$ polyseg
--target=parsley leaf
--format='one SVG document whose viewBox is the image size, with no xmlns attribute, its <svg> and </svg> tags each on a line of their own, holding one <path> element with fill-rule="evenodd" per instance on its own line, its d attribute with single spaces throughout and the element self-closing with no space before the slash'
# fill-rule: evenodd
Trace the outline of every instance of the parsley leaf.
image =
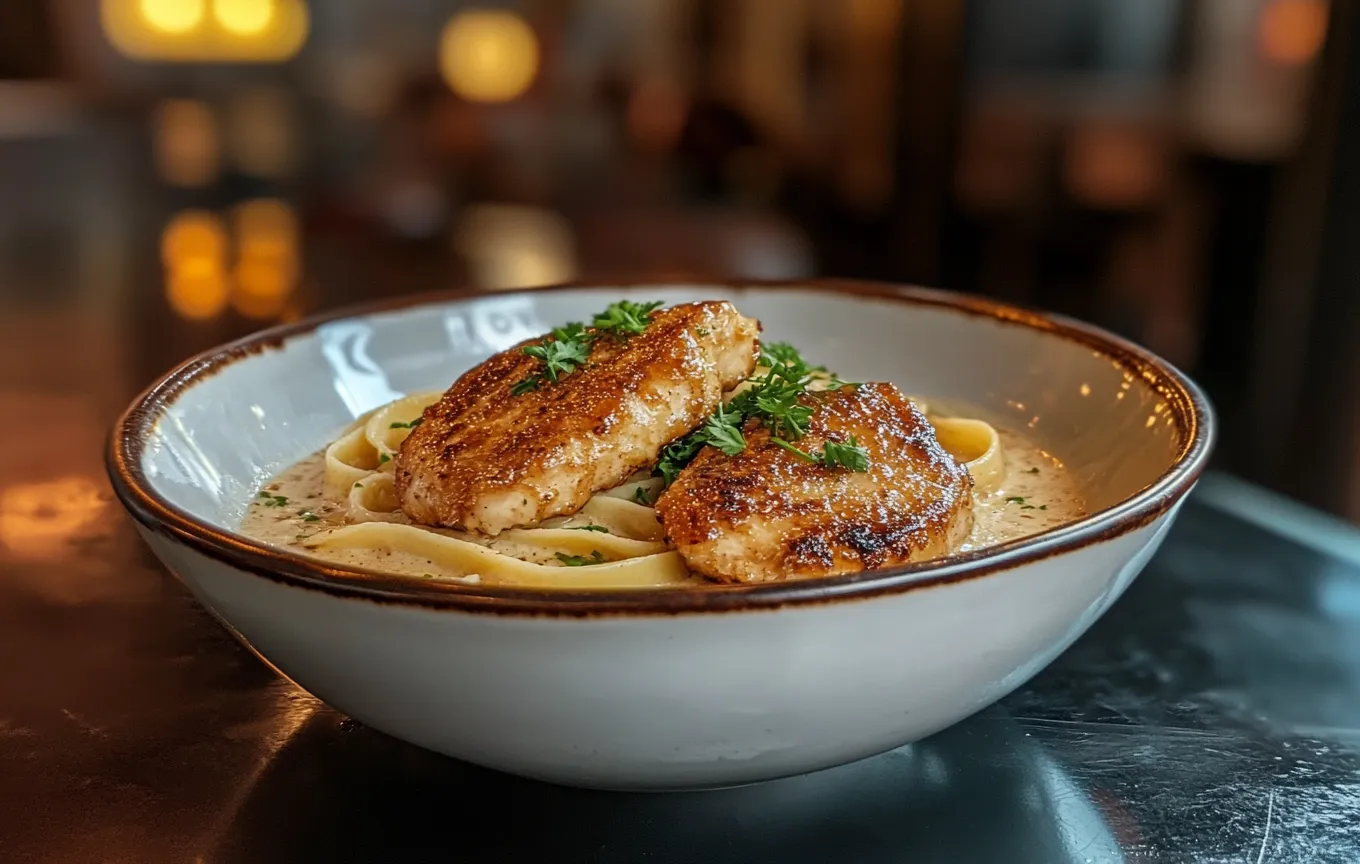
<svg viewBox="0 0 1360 864">
<path fill-rule="evenodd" d="M 1008 503 L 1025 504 L 1026 500 L 1023 496 L 1013 496 L 1012 497 L 1008 497 L 1004 500 Z"/>
<path fill-rule="evenodd" d="M 803 378 L 814 372 L 826 372 L 825 366 L 810 367 L 795 347 L 788 343 L 777 342 L 762 345 L 761 350 L 760 363 L 772 370 L 779 370 L 785 377 L 793 379 Z"/>
<path fill-rule="evenodd" d="M 729 410 L 720 404 L 719 407 L 702 428 L 705 443 L 714 446 L 728 456 L 734 456 L 745 449 L 746 442 L 740 426 L 744 419 L 740 412 Z"/>
<path fill-rule="evenodd" d="M 562 377 L 574 371 L 588 359 L 595 337 L 581 322 L 570 322 L 564 326 L 552 329 L 551 338 L 522 348 L 520 352 L 541 362 L 542 367 L 512 387 L 511 394 L 515 396 L 523 395 L 534 390 L 546 381 L 556 382 Z"/>
<path fill-rule="evenodd" d="M 820 460 L 821 464 L 831 468 L 842 467 L 855 472 L 864 472 L 869 470 L 870 462 L 866 448 L 859 445 L 855 436 L 851 435 L 847 442 L 842 443 L 829 440 L 824 444 Z"/>
<path fill-rule="evenodd" d="M 858 471 L 869 470 L 868 452 L 852 439 L 850 443 L 828 442 L 831 452 L 809 453 L 791 444 L 807 435 L 808 425 L 816 409 L 815 394 L 808 394 L 815 373 L 825 373 L 825 367 L 811 367 L 793 346 L 786 343 L 769 343 L 761 347 L 760 364 L 768 370 L 750 381 L 750 386 L 717 410 L 702 427 L 664 448 L 654 473 L 663 477 L 666 486 L 670 485 L 684 468 L 705 445 L 712 445 L 728 456 L 735 456 L 746 448 L 742 427 L 748 419 L 755 419 L 770 431 L 772 443 L 812 463 Z M 859 386 L 850 384 L 832 376 L 835 386 Z"/>
<path fill-rule="evenodd" d="M 383 452 L 379 457 L 378 461 L 379 465 L 385 464 L 391 460 L 391 456 L 387 453 Z"/>
<path fill-rule="evenodd" d="M 589 357 L 590 341 L 579 334 L 576 338 L 564 340 L 560 339 L 523 347 L 522 353 L 539 360 L 543 363 L 542 375 L 552 382 L 557 382 L 561 376 L 571 373 Z"/>
<path fill-rule="evenodd" d="M 418 417 L 408 422 L 394 422 L 390 424 L 389 428 L 394 429 L 398 429 L 402 428 L 413 429 L 419 426 L 423 420 L 423 415 L 422 417 Z"/>
<path fill-rule="evenodd" d="M 575 526 L 570 526 L 565 530 L 578 530 L 605 533 L 612 533 L 605 526 L 590 524 L 591 525 Z"/>
<path fill-rule="evenodd" d="M 624 337 L 643 333 L 651 319 L 651 312 L 664 305 L 661 301 L 641 303 L 625 300 L 621 300 L 610 304 L 603 313 L 597 314 L 592 321 L 592 326 L 599 330 L 609 332 L 617 336 Z"/>
<path fill-rule="evenodd" d="M 634 501 L 644 506 L 651 506 L 652 503 L 645 488 L 639 486 L 635 491 L 633 497 Z"/>
<path fill-rule="evenodd" d="M 556 558 L 566 566 L 572 567 L 581 566 L 588 566 L 606 563 L 606 560 L 600 551 L 594 549 L 588 558 L 583 556 L 569 555 L 565 553 L 556 553 Z"/>
<path fill-rule="evenodd" d="M 263 502 L 265 507 L 280 507 L 286 505 L 289 500 L 286 496 L 276 495 L 268 493 L 261 493 L 267 500 Z"/>
<path fill-rule="evenodd" d="M 555 328 L 551 331 L 553 336 L 561 342 L 567 342 L 590 341 L 594 338 L 588 331 L 585 325 L 580 322 L 571 322 L 561 327 Z"/>
<path fill-rule="evenodd" d="M 792 453 L 806 461 L 815 464 L 820 464 L 821 460 L 819 458 L 777 437 L 771 437 L 770 442 Z"/>
<path fill-rule="evenodd" d="M 755 394 L 753 398 L 753 412 L 774 436 L 790 440 L 798 440 L 806 434 L 807 425 L 814 411 L 813 407 L 798 401 L 806 391 L 806 385 L 801 381 L 776 379 L 768 382 L 764 386 L 747 391 Z"/>
<path fill-rule="evenodd" d="M 705 445 L 707 441 L 703 427 L 671 443 L 663 449 L 654 473 L 663 477 L 665 486 L 671 485 L 680 473 Z"/>
<path fill-rule="evenodd" d="M 314 522 L 319 521 L 320 517 L 310 511 L 303 511 L 300 515 L 301 519 L 306 522 Z"/>
</svg>

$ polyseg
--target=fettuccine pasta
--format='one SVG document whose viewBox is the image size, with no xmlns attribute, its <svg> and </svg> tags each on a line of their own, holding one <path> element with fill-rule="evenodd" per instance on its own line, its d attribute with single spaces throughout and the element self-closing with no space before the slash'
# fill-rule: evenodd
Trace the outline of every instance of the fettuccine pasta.
<svg viewBox="0 0 1360 864">
<path fill-rule="evenodd" d="M 532 587 L 629 589 L 705 584 L 688 572 L 678 554 L 666 546 L 663 529 L 650 505 L 662 491 L 663 479 L 642 471 L 616 488 L 598 493 L 575 515 L 551 519 L 538 526 L 505 531 L 495 538 L 413 524 L 400 510 L 394 488 L 394 467 L 403 442 L 426 407 L 441 398 L 439 391 L 408 395 L 357 418 L 323 450 L 266 486 L 247 513 L 246 532 L 331 560 L 417 578 Z M 915 401 L 931 420 L 941 445 L 967 467 L 974 480 L 976 522 L 973 545 L 997 542 L 1021 530 L 1036 531 L 1069 515 L 1071 508 L 1054 508 L 1056 489 L 1076 503 L 1075 487 L 1066 489 L 1055 461 L 1022 439 L 974 418 L 936 415 L 923 400 Z M 1045 503 L 1029 505 L 1027 495 L 1015 493 L 1044 485 Z"/>
</svg>

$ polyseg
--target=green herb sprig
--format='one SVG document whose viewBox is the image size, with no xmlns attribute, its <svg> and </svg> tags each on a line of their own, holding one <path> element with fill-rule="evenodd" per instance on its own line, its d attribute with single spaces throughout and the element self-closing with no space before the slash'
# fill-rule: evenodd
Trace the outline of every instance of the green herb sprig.
<svg viewBox="0 0 1360 864">
<path fill-rule="evenodd" d="M 598 550 L 593 550 L 591 554 L 588 558 L 583 556 L 571 555 L 564 553 L 556 553 L 556 558 L 564 565 L 570 567 L 599 565 L 607 562 L 602 553 Z"/>
<path fill-rule="evenodd" d="M 610 304 L 603 313 L 597 314 L 592 321 L 592 325 L 595 329 L 623 337 L 644 333 L 651 319 L 651 313 L 663 305 L 661 301 L 654 301 L 641 303 L 625 300 L 621 300 Z"/>
<path fill-rule="evenodd" d="M 588 359 L 595 341 L 603 334 L 609 334 L 621 339 L 643 333 L 651 320 L 651 313 L 663 305 L 661 301 L 641 303 L 623 300 L 609 304 L 605 311 L 594 316 L 591 329 L 580 322 L 571 322 L 564 326 L 553 329 L 549 339 L 521 348 L 522 353 L 539 361 L 542 367 L 512 387 L 511 394 L 515 396 L 525 395 L 546 383 L 555 383 L 584 365 Z"/>
<path fill-rule="evenodd" d="M 402 429 L 400 428 L 414 429 L 420 425 L 423 421 L 423 415 L 422 417 L 418 417 L 408 422 L 394 422 L 390 424 L 389 428 L 394 429 Z"/>
<path fill-rule="evenodd" d="M 804 438 L 816 407 L 803 401 L 818 373 L 826 373 L 825 367 L 809 365 L 794 347 L 786 343 L 772 343 L 762 347 L 760 362 L 768 371 L 751 381 L 751 386 L 717 409 L 701 428 L 665 447 L 655 470 L 668 487 L 704 446 L 713 445 L 726 455 L 735 456 L 747 447 L 742 429 L 747 420 L 755 419 L 771 432 L 771 443 L 812 464 L 861 472 L 869 470 L 870 462 L 867 450 L 852 436 L 847 442 L 827 441 L 821 452 L 809 452 L 792 443 Z M 860 385 L 844 381 L 833 375 L 830 381 L 831 388 Z"/>
</svg>

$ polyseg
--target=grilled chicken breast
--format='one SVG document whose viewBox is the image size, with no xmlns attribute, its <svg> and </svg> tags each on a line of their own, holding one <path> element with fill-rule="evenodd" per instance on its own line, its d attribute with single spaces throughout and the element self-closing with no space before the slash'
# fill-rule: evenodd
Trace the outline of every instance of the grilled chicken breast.
<svg viewBox="0 0 1360 864">
<path fill-rule="evenodd" d="M 516 396 L 511 389 L 542 368 L 539 361 L 521 352 L 534 339 L 494 356 L 461 376 L 436 404 L 430 406 L 401 448 L 394 475 L 400 508 L 416 523 L 464 529 L 488 535 L 578 511 L 594 492 L 621 484 L 636 470 L 654 464 L 663 445 L 697 427 L 718 406 L 722 393 L 751 375 L 756 361 L 759 322 L 742 316 L 729 302 L 702 302 L 654 311 L 644 332 L 626 338 L 604 333 L 595 339 L 585 364 L 557 380 Z"/>
<path fill-rule="evenodd" d="M 892 384 L 874 383 L 803 396 L 804 403 L 816 406 L 806 437 L 797 443 L 804 451 L 820 450 L 828 438 L 844 443 L 853 435 L 868 452 L 871 468 L 864 473 L 812 464 L 770 442 L 770 433 L 753 420 L 743 429 L 748 448 L 733 457 L 707 446 L 655 503 L 667 536 L 692 570 L 717 581 L 737 583 L 840 574 L 928 559 L 948 553 L 972 528 L 972 481 L 965 468 L 941 448 L 926 417 Z"/>
</svg>

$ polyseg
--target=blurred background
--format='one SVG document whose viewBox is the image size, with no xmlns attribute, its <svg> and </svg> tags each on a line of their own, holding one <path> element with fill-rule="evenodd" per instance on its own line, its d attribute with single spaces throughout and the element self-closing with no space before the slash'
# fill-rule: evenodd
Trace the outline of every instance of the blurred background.
<svg viewBox="0 0 1360 864">
<path fill-rule="evenodd" d="M 51 419 L 40 440 L 5 441 L 6 448 L 59 448 L 64 424 L 109 421 L 130 395 L 181 357 L 247 331 L 361 298 L 472 284 L 489 291 L 573 279 L 845 276 L 923 283 L 1037 305 L 1106 325 L 1160 352 L 1206 384 L 1225 421 L 1218 466 L 1360 523 L 1360 69 L 1353 46 L 1360 4 L 1301 0 L 533 0 L 472 5 L 446 0 L 2 0 L 0 27 L 0 389 L 17 410 Z M 39 520 L 27 498 L 0 506 L 30 538 Z M 91 490 L 45 488 L 29 497 L 76 508 Z M 98 405 L 52 395 L 64 385 L 106 395 Z"/>
</svg>

